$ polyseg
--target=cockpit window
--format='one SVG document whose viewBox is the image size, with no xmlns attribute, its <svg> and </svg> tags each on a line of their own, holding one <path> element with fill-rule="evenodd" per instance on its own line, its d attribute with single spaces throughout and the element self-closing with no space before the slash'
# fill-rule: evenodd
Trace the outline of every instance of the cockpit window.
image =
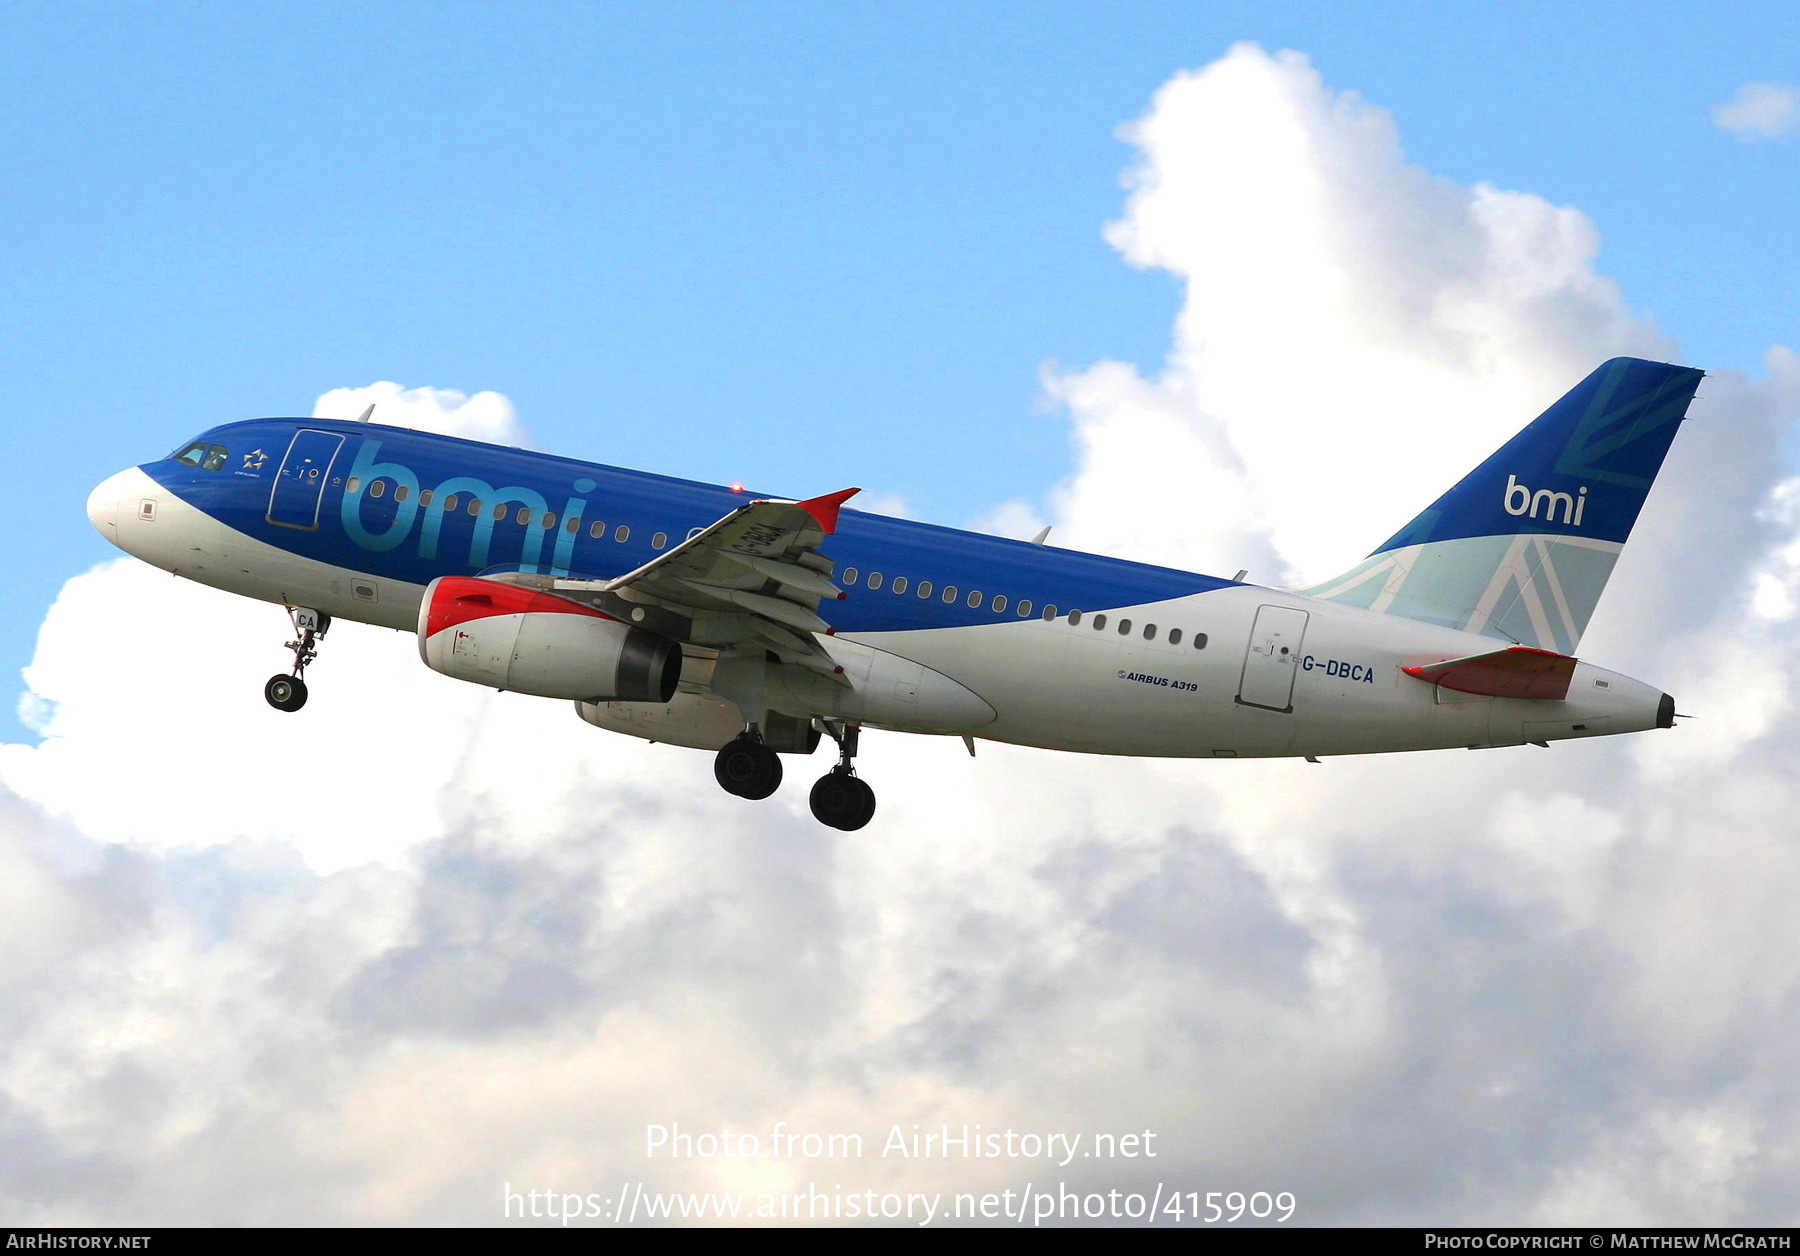
<svg viewBox="0 0 1800 1256">
<path fill-rule="evenodd" d="M 225 466 L 229 455 L 225 446 L 196 441 L 189 444 L 171 456 L 174 460 L 209 471 L 219 470 Z"/>
</svg>

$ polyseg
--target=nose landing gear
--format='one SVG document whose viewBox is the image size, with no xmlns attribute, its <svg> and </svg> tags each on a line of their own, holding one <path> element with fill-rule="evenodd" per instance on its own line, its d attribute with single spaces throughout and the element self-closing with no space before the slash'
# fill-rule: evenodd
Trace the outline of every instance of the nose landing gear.
<svg viewBox="0 0 1800 1256">
<path fill-rule="evenodd" d="M 866 826 L 877 808 L 874 791 L 855 774 L 853 762 L 858 747 L 860 727 L 827 720 L 824 728 L 837 741 L 840 751 L 840 761 L 814 785 L 809 797 L 810 807 L 816 819 L 829 826 L 845 831 L 854 831 Z"/>
<path fill-rule="evenodd" d="M 317 643 L 328 630 L 331 620 L 327 613 L 303 607 L 287 607 L 297 638 L 284 644 L 294 653 L 294 663 L 291 674 L 271 676 L 264 686 L 264 697 L 273 708 L 286 712 L 298 711 L 306 703 L 308 692 L 303 676 L 306 667 L 317 655 Z"/>
</svg>

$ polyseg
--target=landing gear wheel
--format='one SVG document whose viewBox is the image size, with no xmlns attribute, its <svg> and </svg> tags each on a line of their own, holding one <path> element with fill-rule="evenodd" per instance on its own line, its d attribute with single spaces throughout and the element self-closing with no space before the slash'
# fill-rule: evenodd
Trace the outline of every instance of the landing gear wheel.
<svg viewBox="0 0 1800 1256">
<path fill-rule="evenodd" d="M 815 784 L 808 798 L 812 812 L 821 823 L 845 831 L 855 831 L 865 826 L 875 813 L 876 801 L 873 790 L 862 780 L 843 771 L 834 769 Z"/>
<path fill-rule="evenodd" d="M 273 675 L 265 684 L 264 695 L 270 706 L 285 712 L 295 712 L 305 705 L 308 695 L 307 687 L 302 677 L 307 666 L 316 657 L 318 643 L 330 627 L 331 617 L 325 612 L 289 604 L 286 608 L 296 634 L 295 639 L 285 644 L 294 653 L 294 663 L 291 675 Z"/>
<path fill-rule="evenodd" d="M 307 700 L 308 692 L 304 681 L 296 676 L 274 675 L 265 683 L 264 697 L 272 707 L 285 712 L 294 712 L 304 706 Z"/>
<path fill-rule="evenodd" d="M 728 792 L 747 799 L 756 800 L 767 798 L 780 786 L 784 772 L 778 756 L 764 744 L 747 736 L 740 736 L 721 749 L 715 760 L 715 776 L 719 784 Z"/>
</svg>

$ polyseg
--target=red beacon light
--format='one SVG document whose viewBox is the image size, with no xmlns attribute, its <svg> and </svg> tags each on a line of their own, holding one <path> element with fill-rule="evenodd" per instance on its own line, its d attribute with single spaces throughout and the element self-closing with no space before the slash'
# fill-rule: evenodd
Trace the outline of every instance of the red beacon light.
<svg viewBox="0 0 1800 1256">
<path fill-rule="evenodd" d="M 736 492 L 744 492 L 742 482 L 734 482 L 729 486 L 731 491 Z"/>
</svg>

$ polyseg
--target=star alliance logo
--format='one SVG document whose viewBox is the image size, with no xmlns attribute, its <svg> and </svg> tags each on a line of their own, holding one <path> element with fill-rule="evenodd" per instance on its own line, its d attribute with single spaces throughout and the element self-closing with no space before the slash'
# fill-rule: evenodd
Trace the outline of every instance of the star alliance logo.
<svg viewBox="0 0 1800 1256">
<path fill-rule="evenodd" d="M 259 448 L 243 455 L 243 469 L 247 470 L 260 471 L 267 460 L 267 454 Z"/>
</svg>

